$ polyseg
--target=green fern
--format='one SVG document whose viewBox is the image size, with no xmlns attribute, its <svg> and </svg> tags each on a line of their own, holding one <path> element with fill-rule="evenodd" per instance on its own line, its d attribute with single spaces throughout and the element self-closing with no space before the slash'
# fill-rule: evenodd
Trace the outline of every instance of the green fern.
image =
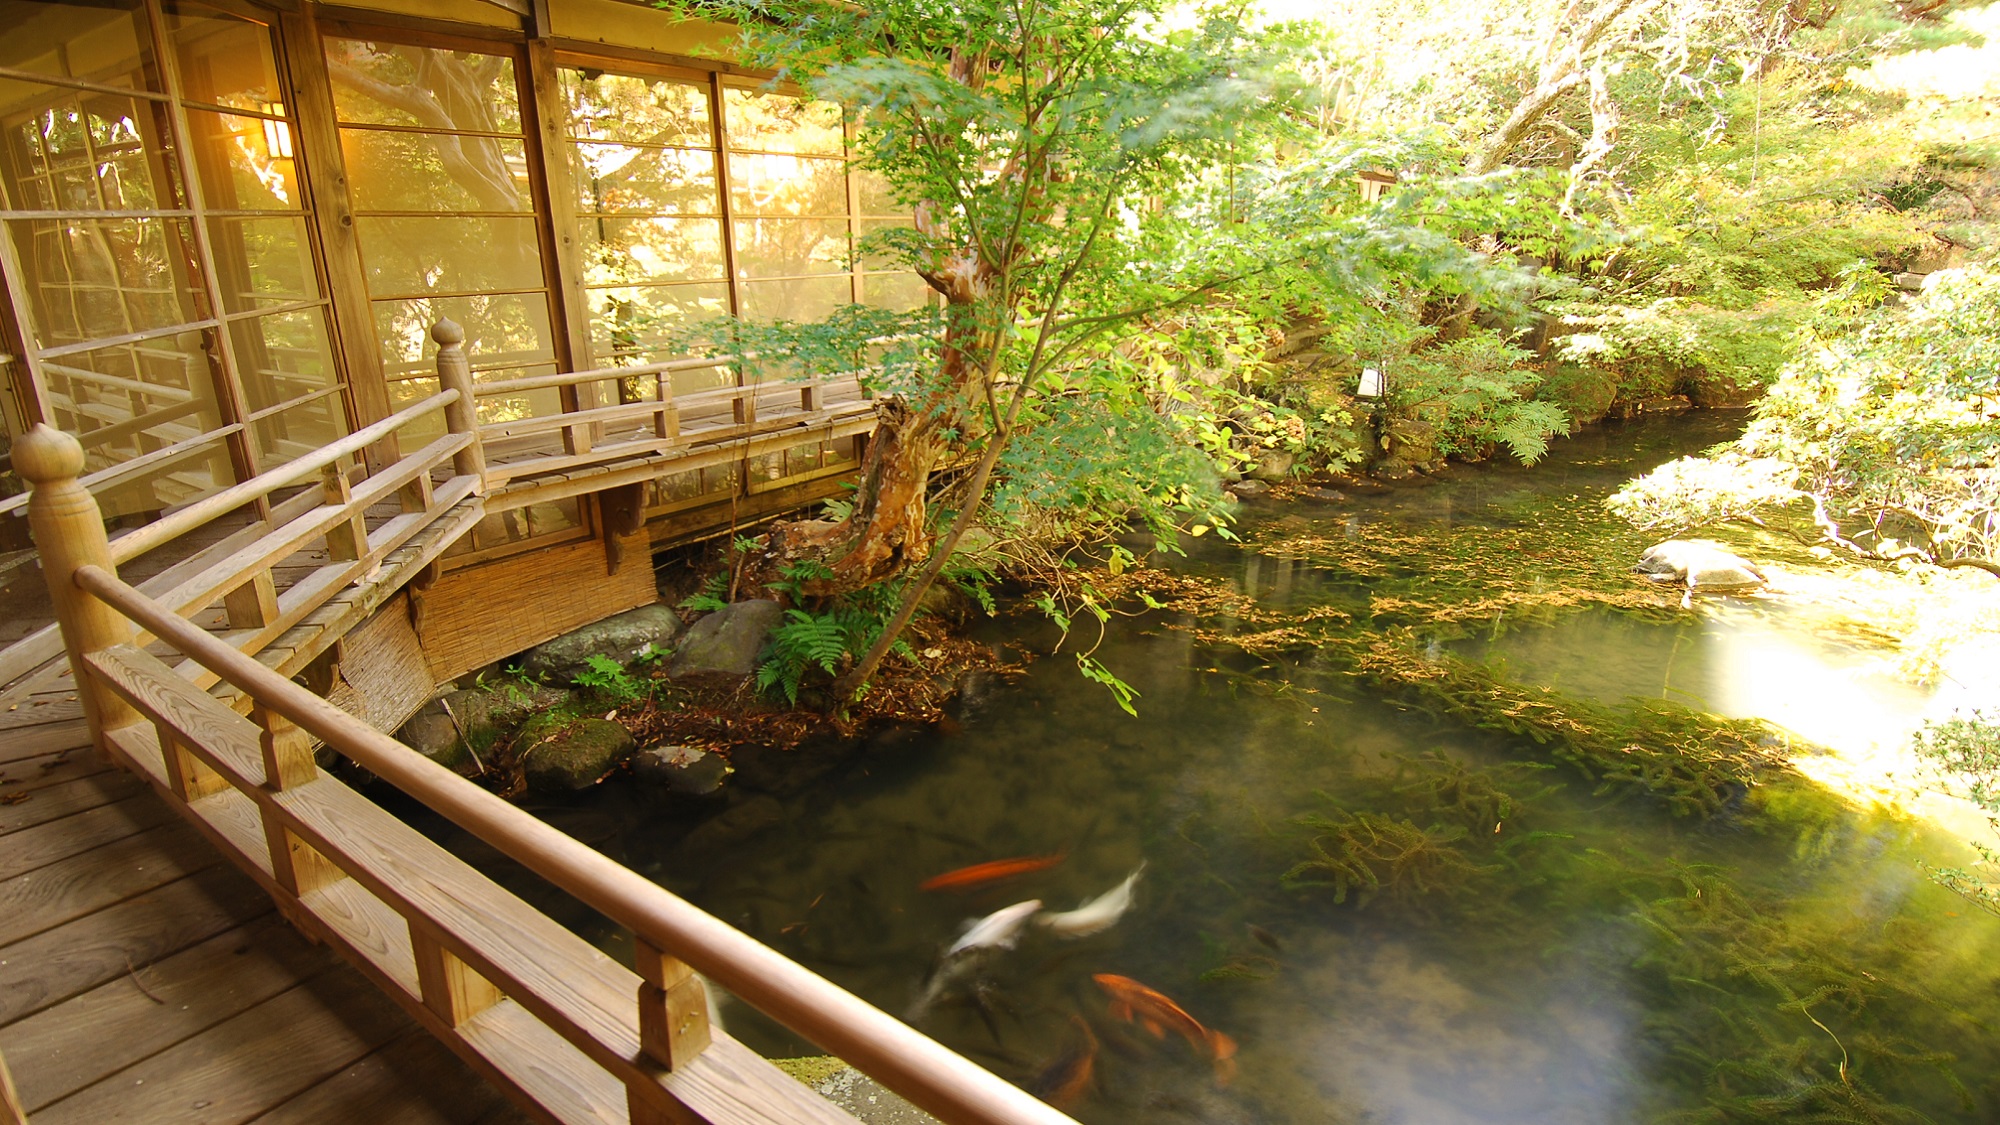
<svg viewBox="0 0 2000 1125">
<path fill-rule="evenodd" d="M 717 611 L 727 606 L 726 596 L 729 579 L 727 573 L 719 573 L 710 576 L 705 582 L 702 589 L 679 603 L 679 608 L 705 613 Z"/>
<path fill-rule="evenodd" d="M 851 633 L 838 614 L 816 615 L 797 609 L 787 610 L 787 618 L 772 634 L 768 657 L 759 667 L 755 682 L 759 691 L 768 691 L 774 687 L 781 690 L 789 703 L 796 705 L 800 689 L 807 674 L 815 668 L 831 676 L 850 651 Z"/>
</svg>

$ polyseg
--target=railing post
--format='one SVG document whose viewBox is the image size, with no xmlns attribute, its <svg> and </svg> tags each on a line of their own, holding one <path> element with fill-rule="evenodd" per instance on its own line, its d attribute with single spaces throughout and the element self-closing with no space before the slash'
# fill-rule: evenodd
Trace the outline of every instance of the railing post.
<svg viewBox="0 0 2000 1125">
<path fill-rule="evenodd" d="M 89 564 L 116 573 L 101 512 L 91 492 L 78 481 L 86 462 L 81 444 L 71 435 L 39 423 L 13 445 L 13 467 L 33 486 L 28 508 L 31 531 L 50 592 L 78 695 L 100 754 L 109 759 L 111 755 L 105 732 L 141 721 L 140 714 L 93 678 L 83 660 L 83 655 L 136 640 L 136 629 L 124 616 L 74 584 L 75 571 Z"/>
<path fill-rule="evenodd" d="M 637 991 L 641 1051 L 648 1060 L 668 1072 L 686 1065 L 711 1044 L 706 994 L 703 983 L 684 962 L 657 949 L 641 937 L 635 940 L 635 969 L 642 979 Z M 628 1109 L 631 1125 L 675 1125 L 684 1119 L 662 1108 L 656 1096 L 642 1095 L 637 1087 L 628 1088 Z"/>
<path fill-rule="evenodd" d="M 483 480 L 486 466 L 479 435 L 477 406 L 468 360 L 463 347 L 464 329 L 450 319 L 440 319 L 430 332 L 438 347 L 436 364 L 441 390 L 457 390 L 458 399 L 445 407 L 446 424 L 451 433 L 470 435 L 470 442 L 453 457 L 454 472 L 460 476 L 472 476 Z"/>
<path fill-rule="evenodd" d="M 706 994 L 703 983 L 684 962 L 659 950 L 640 937 L 635 942 L 635 969 L 643 980 L 638 989 L 639 1021 L 642 1053 L 668 1072 L 686 1065 L 711 1044 Z M 631 1098 L 634 1124 L 639 1125 L 641 1098 Z"/>
</svg>

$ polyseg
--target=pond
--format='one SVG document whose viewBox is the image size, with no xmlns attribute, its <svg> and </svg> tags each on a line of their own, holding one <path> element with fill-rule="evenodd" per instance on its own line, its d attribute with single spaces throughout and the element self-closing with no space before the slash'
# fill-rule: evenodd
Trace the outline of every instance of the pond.
<svg viewBox="0 0 2000 1125">
<path fill-rule="evenodd" d="M 1929 882 L 1923 866 L 1964 861 L 1951 834 L 1891 811 L 1863 807 L 1797 772 L 1777 769 L 1755 787 L 1722 787 L 1709 808 L 1680 815 L 1639 786 L 1608 786 L 1531 740 L 1482 729 L 1352 673 L 1355 646 L 1379 643 L 1605 708 L 1639 695 L 1779 722 L 1822 743 L 1900 744 L 1933 701 L 1924 690 L 1871 674 L 1866 640 L 1813 635 L 1780 598 L 1676 607 L 1676 595 L 1637 587 L 1620 573 L 1644 542 L 1598 516 L 1599 499 L 1632 473 L 1727 438 L 1732 418 L 1705 416 L 1597 429 L 1557 446 L 1543 466 L 1463 469 L 1445 483 L 1389 495 L 1244 505 L 1241 545 L 1206 540 L 1170 570 L 1213 595 L 1197 604 L 1078 627 L 1074 638 L 1139 691 L 1132 717 L 1062 655 L 1033 662 L 1019 678 L 975 681 L 949 729 L 886 736 L 803 791 L 770 798 L 768 825 L 718 848 L 691 847 L 632 786 L 616 784 L 544 814 L 729 921 L 1011 1079 L 1056 1090 L 1079 1121 L 1474 1125 L 1680 1121 L 1995 1121 L 2000 1109 L 2000 924 Z M 1033 898 L 1060 912 L 1111 889 L 1141 867 L 1131 909 L 1100 933 L 1068 938 L 1031 923 L 1015 947 L 939 964 L 967 921 Z M 1131 1019 L 1096 976 L 1130 977 L 1178 1003 L 1159 1038 Z M 938 874 L 1006 857 L 1061 857 L 1039 870 L 954 890 L 919 889 Z M 754 1012 L 724 1001 L 728 1030 L 772 1056 L 816 1053 Z M 993 644 L 1047 652 L 1058 638 L 1048 626 L 1009 617 L 985 627 Z M 1093 1056 L 1088 1083 L 1061 1062 Z"/>
</svg>

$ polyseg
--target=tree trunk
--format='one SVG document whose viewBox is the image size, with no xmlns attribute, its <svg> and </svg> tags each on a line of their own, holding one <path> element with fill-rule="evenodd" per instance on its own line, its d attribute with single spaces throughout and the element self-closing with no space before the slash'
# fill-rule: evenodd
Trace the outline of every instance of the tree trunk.
<svg viewBox="0 0 2000 1125">
<path fill-rule="evenodd" d="M 1554 106 L 1564 94 L 1582 84 L 1593 53 L 1615 24 L 1639 0 L 1607 0 L 1561 45 L 1553 45 L 1538 84 L 1519 101 L 1504 123 L 1467 159 L 1466 170 L 1473 174 L 1482 174 L 1495 170 L 1512 150 Z"/>
<path fill-rule="evenodd" d="M 776 524 L 748 575 L 752 590 L 768 586 L 800 561 L 818 561 L 826 573 L 799 584 L 801 594 L 813 598 L 849 593 L 890 578 L 927 559 L 932 547 L 926 494 L 932 472 L 951 451 L 983 432 L 980 409 L 986 398 L 985 340 L 977 327 L 976 304 L 986 298 L 994 272 L 969 257 L 927 278 L 947 295 L 950 309 L 935 390 L 914 404 L 897 399 L 882 400 L 858 485 L 854 509 L 843 521 L 786 521 Z"/>
<path fill-rule="evenodd" d="M 816 560 L 826 567 L 824 576 L 799 584 L 802 593 L 815 598 L 857 590 L 889 578 L 928 557 L 932 540 L 927 524 L 927 489 L 930 477 L 947 447 L 938 416 L 913 412 L 901 402 L 885 403 L 870 441 L 856 496 L 855 508 L 847 519 L 833 523 L 814 520 L 780 522 L 773 527 L 759 565 L 753 567 L 752 584 L 761 586 L 781 577 L 784 569 L 803 560 Z"/>
</svg>

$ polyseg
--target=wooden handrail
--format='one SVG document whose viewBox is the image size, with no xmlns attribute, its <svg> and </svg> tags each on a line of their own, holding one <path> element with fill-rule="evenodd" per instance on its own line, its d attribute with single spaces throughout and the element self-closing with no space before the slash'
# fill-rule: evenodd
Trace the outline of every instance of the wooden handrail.
<svg viewBox="0 0 2000 1125">
<path fill-rule="evenodd" d="M 101 566 L 84 564 L 72 572 L 76 587 L 175 647 L 255 700 L 581 901 L 634 932 L 642 944 L 684 961 L 750 1004 L 952 1125 L 1074 1125 L 1070 1118 L 827 980 L 623 866 L 383 734 L 166 609 Z"/>
<path fill-rule="evenodd" d="M 322 469 L 373 444 L 415 420 L 459 401 L 459 393 L 448 389 L 397 412 L 312 453 L 195 502 L 158 521 L 119 538 L 112 547 L 112 560 L 120 565 L 246 504 L 280 489 L 318 475 Z"/>
<path fill-rule="evenodd" d="M 707 357 L 692 357 L 624 367 L 601 368 L 480 384 L 474 392 L 481 398 L 623 378 L 672 373 L 677 371 L 729 366 L 766 357 L 765 353 L 745 352 Z M 905 335 L 869 338 L 862 346 L 874 346 L 919 338 Z"/>
</svg>

